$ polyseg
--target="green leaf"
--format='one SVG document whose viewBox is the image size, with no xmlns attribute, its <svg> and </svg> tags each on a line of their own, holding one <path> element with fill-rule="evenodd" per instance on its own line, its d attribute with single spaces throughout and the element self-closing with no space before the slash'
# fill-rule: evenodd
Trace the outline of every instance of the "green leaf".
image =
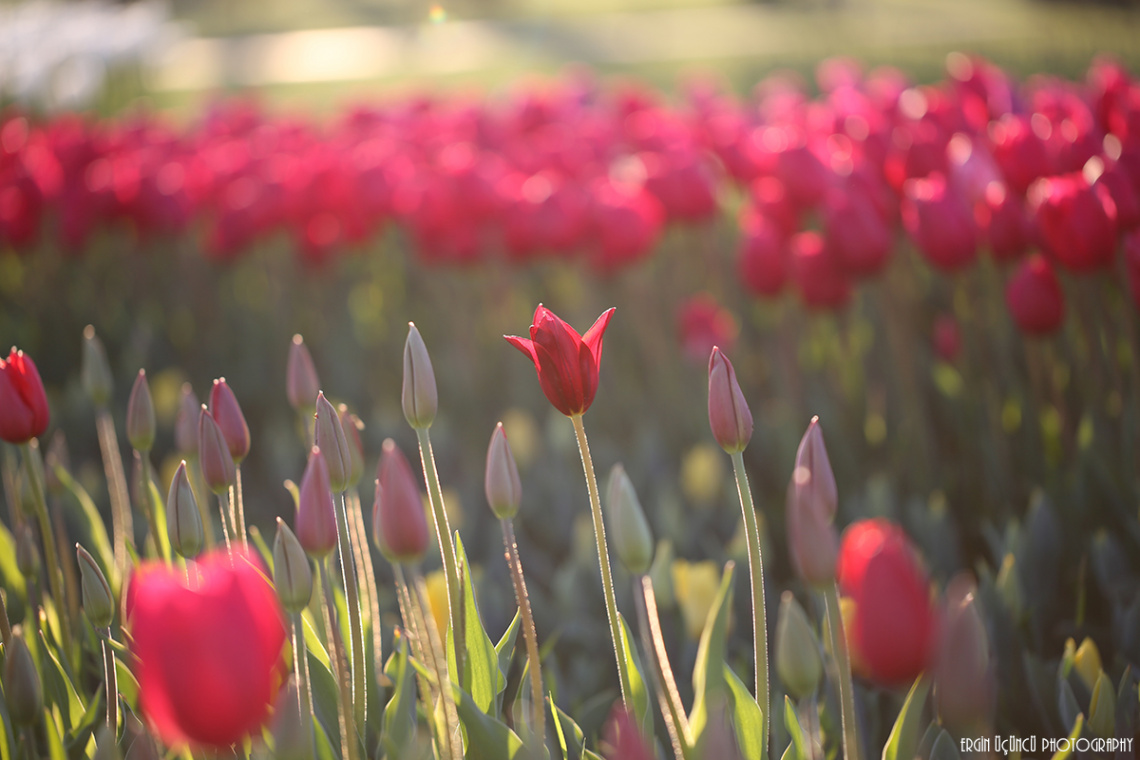
<svg viewBox="0 0 1140 760">
<path fill-rule="evenodd" d="M 694 741 L 700 746 L 702 735 L 707 724 L 712 701 L 724 698 L 725 685 L 724 678 L 724 663 L 729 612 L 731 608 L 732 586 L 734 563 L 728 562 L 725 566 L 720 587 L 710 609 L 699 644 L 693 673 L 694 701 L 690 717 L 690 726 Z"/>
<path fill-rule="evenodd" d="M 482 622 L 471 578 L 470 568 L 461 537 L 455 532 L 457 560 L 463 569 L 464 640 L 466 645 L 466 656 L 459 683 L 482 712 L 489 714 L 495 709 L 497 697 L 506 685 L 506 679 L 501 675 L 497 650 L 487 634 Z M 455 656 L 454 632 L 449 628 L 447 635 L 447 651 L 449 672 L 454 673 L 458 672 Z"/>
<path fill-rule="evenodd" d="M 622 641 L 622 653 L 629 671 L 630 689 L 629 699 L 639 726 L 645 736 L 654 736 L 653 714 L 651 708 L 649 693 L 643 673 L 643 668 L 637 651 L 633 643 L 633 637 L 625 620 L 619 611 L 618 616 L 621 625 Z"/>
<path fill-rule="evenodd" d="M 384 709 L 381 737 L 381 747 L 385 755 L 390 758 L 400 758 L 408 755 L 415 741 L 416 729 L 416 708 L 414 682 L 408 660 L 406 639 L 400 636 L 396 649 L 389 658 L 384 671 L 393 683 L 391 697 Z"/>
<path fill-rule="evenodd" d="M 1067 679 L 1060 679 L 1058 682 L 1058 708 L 1063 727 L 1072 728 L 1080 717 L 1082 712 L 1080 708 L 1071 686 Z"/>
<path fill-rule="evenodd" d="M 74 729 L 79 723 L 86 710 L 86 706 L 82 703 L 77 692 L 67 676 L 54 650 L 48 643 L 42 630 L 38 632 L 40 647 L 40 665 L 46 701 L 58 707 L 63 720 L 62 726 L 64 730 Z"/>
<path fill-rule="evenodd" d="M 12 749 L 9 744 L 15 739 L 15 734 L 13 733 L 7 709 L 7 705 L 5 699 L 0 699 L 0 760 L 12 760 Z"/>
<path fill-rule="evenodd" d="M 503 680 L 495 701 L 496 714 L 501 714 L 503 698 L 515 649 L 516 640 L 521 621 L 521 609 L 518 609 L 511 623 L 495 646 L 497 656 L 499 671 Z"/>
<path fill-rule="evenodd" d="M 98 560 L 102 570 L 113 592 L 117 594 L 121 581 L 114 559 L 113 547 L 106 530 L 105 524 L 94 502 L 81 484 L 76 481 L 63 465 L 57 464 L 53 470 L 57 479 L 71 495 L 78 510 L 73 509 L 72 513 L 84 528 L 86 541 L 82 543 Z"/>
<path fill-rule="evenodd" d="M 129 668 L 123 661 L 116 658 L 115 662 L 116 672 L 116 679 L 119 695 L 122 701 L 134 712 L 138 712 L 138 695 L 139 685 L 137 680 Z"/>
<path fill-rule="evenodd" d="M 105 717 L 104 701 L 99 697 L 106 692 L 101 685 L 89 703 L 84 714 L 80 718 L 77 726 L 65 734 L 64 738 L 65 748 L 70 759 L 75 760 L 86 757 L 87 746 L 96 728 Z"/>
<path fill-rule="evenodd" d="M 765 722 L 762 710 L 746 686 L 726 663 L 724 668 L 725 680 L 728 686 L 728 713 L 731 718 L 737 742 L 741 755 L 746 758 L 757 758 L 761 760 L 767 757 L 767 747 L 765 739 Z"/>
<path fill-rule="evenodd" d="M 1068 737 L 1068 741 L 1064 750 L 1059 750 L 1052 756 L 1052 760 L 1066 760 L 1071 754 L 1077 740 L 1081 735 L 1084 723 L 1084 715 L 1079 713 Z"/>
<path fill-rule="evenodd" d="M 924 705 L 930 690 L 930 681 L 921 674 L 912 686 L 895 722 L 882 753 L 882 760 L 910 760 L 914 758 L 919 738 L 920 723 Z"/>
<path fill-rule="evenodd" d="M 154 510 L 153 518 L 156 524 L 156 528 L 159 544 L 156 548 L 165 562 L 169 564 L 172 559 L 172 555 L 166 519 L 165 501 L 153 478 L 147 478 L 152 506 Z M 148 465 L 147 470 L 149 474 L 153 474 L 153 468 Z"/>
<path fill-rule="evenodd" d="M 950 734 L 943 728 L 934 742 L 931 751 L 930 760 L 960 760 L 960 756 L 957 748 Z"/>
<path fill-rule="evenodd" d="M 267 577 L 272 581 L 274 571 L 273 554 L 272 550 L 256 525 L 250 525 L 247 530 L 250 539 L 260 555 L 267 569 Z"/>
<path fill-rule="evenodd" d="M 792 752 L 790 760 L 811 760 L 811 754 L 808 749 L 807 741 L 804 736 L 795 707 L 790 698 L 785 695 L 785 705 L 784 718 L 791 742 L 783 757 L 788 759 L 788 752 Z"/>
<path fill-rule="evenodd" d="M 464 760 L 510 760 L 516 757 L 524 745 L 517 734 L 504 723 L 486 713 L 464 689 L 453 684 L 458 715 L 466 730 L 468 742 Z"/>
<path fill-rule="evenodd" d="M 338 689 L 336 681 L 329 669 L 317 656 L 313 651 L 309 649 L 308 656 L 310 686 L 312 693 L 313 707 L 316 718 L 323 728 L 328 736 L 339 736 L 338 700 Z"/>
<path fill-rule="evenodd" d="M 551 707 L 554 725 L 564 760 L 580 760 L 584 746 L 584 733 L 573 719 L 554 703 L 553 698 L 548 697 L 548 701 Z"/>
<path fill-rule="evenodd" d="M 49 708 L 45 710 L 45 732 L 48 748 L 48 754 L 49 760 L 68 760 L 62 741 L 56 718 L 57 716 L 53 716 L 54 709 Z"/>
<path fill-rule="evenodd" d="M 3 586 L 9 590 L 10 594 L 14 592 L 20 599 L 26 598 L 26 582 L 16 563 L 16 551 L 14 538 L 4 523 L 0 522 L 0 576 L 3 576 Z"/>
</svg>

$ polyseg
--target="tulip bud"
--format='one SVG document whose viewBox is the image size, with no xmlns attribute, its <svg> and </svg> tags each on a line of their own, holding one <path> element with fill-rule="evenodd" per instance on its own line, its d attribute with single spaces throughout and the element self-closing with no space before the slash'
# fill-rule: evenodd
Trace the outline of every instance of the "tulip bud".
<svg viewBox="0 0 1140 760">
<path fill-rule="evenodd" d="M 813 417 L 798 449 L 788 497 L 787 520 L 790 553 L 797 572 L 806 581 L 819 587 L 834 583 L 839 544 L 837 532 L 833 525 L 838 500 L 837 489 L 817 416 Z"/>
<path fill-rule="evenodd" d="M 107 726 L 103 724 L 95 734 L 96 750 L 92 760 L 122 760 L 122 756 L 117 745 L 116 740 L 115 732 Z"/>
<path fill-rule="evenodd" d="M 820 653 L 820 644 L 801 606 L 790 591 L 784 591 L 781 598 L 778 614 L 775 643 L 776 669 L 782 683 L 792 696 L 801 699 L 815 692 L 822 675 L 822 659 Z"/>
<path fill-rule="evenodd" d="M 251 443 L 250 431 L 235 395 L 223 377 L 215 380 L 210 395 L 210 406 L 211 412 L 223 435 L 235 464 L 239 464 L 248 454 Z"/>
<path fill-rule="evenodd" d="M 652 563 L 654 546 L 652 533 L 645 517 L 635 490 L 622 465 L 616 464 L 611 471 L 608 483 L 606 503 L 614 547 L 620 560 L 633 575 L 646 574 Z"/>
<path fill-rule="evenodd" d="M 291 405 L 297 411 L 303 413 L 311 412 L 320 389 L 319 381 L 311 355 L 300 334 L 293 336 L 287 363 L 286 384 L 287 396 Z"/>
<path fill-rule="evenodd" d="M 409 322 L 409 330 L 404 349 L 402 400 L 403 410 L 408 423 L 417 430 L 429 428 L 434 420 L 438 404 L 437 390 L 431 361 L 423 340 L 414 323 Z"/>
<path fill-rule="evenodd" d="M 190 383 L 184 383 L 181 389 L 181 399 L 174 426 L 174 439 L 176 448 L 179 454 L 188 457 L 197 455 L 199 447 L 198 428 L 201 405 Z"/>
<path fill-rule="evenodd" d="M 177 469 L 171 483 L 166 506 L 166 515 L 168 535 L 172 549 L 181 556 L 187 558 L 194 558 L 200 553 L 204 542 L 204 531 L 199 508 L 188 478 L 186 463 L 184 459 Z"/>
<path fill-rule="evenodd" d="M 363 476 L 364 466 L 364 452 L 360 432 L 364 428 L 364 424 L 357 415 L 349 412 L 346 405 L 342 404 L 338 406 L 339 418 L 347 442 L 350 462 L 349 473 L 349 485 L 355 487 Z"/>
<path fill-rule="evenodd" d="M 942 630 L 934 667 L 935 689 L 935 702 L 943 724 L 964 735 L 986 730 L 991 719 L 995 690 L 987 633 L 977 607 L 973 580 L 960 576 L 951 581 L 946 592 L 946 604 L 942 618 Z"/>
<path fill-rule="evenodd" d="M 485 474 L 485 495 L 494 514 L 500 519 L 511 519 L 517 514 L 521 500 L 521 483 L 515 461 L 503 426 L 500 421 L 493 432 L 487 454 Z"/>
<path fill-rule="evenodd" d="M 16 561 L 19 571 L 26 579 L 30 579 L 37 574 L 40 562 L 40 556 L 30 524 L 24 522 L 15 530 L 16 548 Z"/>
<path fill-rule="evenodd" d="M 672 542 L 666 539 L 658 541 L 654 559 L 649 571 L 649 575 L 652 581 L 657 601 L 658 608 L 663 610 L 672 609 L 676 603 L 673 586 L 671 569 L 675 554 Z"/>
<path fill-rule="evenodd" d="M 1103 669 L 1102 662 L 1099 651 L 1094 641 L 1090 637 L 1086 637 L 1076 650 L 1073 660 L 1073 666 L 1078 676 L 1089 689 L 1093 689 Z"/>
<path fill-rule="evenodd" d="M 77 543 L 76 549 L 81 578 L 82 600 L 83 608 L 92 624 L 97 628 L 107 628 L 114 618 L 115 604 L 110 587 L 103 573 L 91 555 Z"/>
<path fill-rule="evenodd" d="M 315 440 L 322 453 L 327 466 L 329 483 L 333 491 L 337 493 L 344 492 L 348 487 L 351 468 L 351 456 L 345 434 L 338 415 L 332 405 L 322 393 L 318 393 L 316 404 Z"/>
<path fill-rule="evenodd" d="M 307 554 L 317 559 L 321 559 L 332 551 L 337 545 L 338 527 L 326 459 L 319 447 L 313 447 L 301 482 L 297 513 L 295 522 L 297 538 Z"/>
<path fill-rule="evenodd" d="M 382 553 L 393 563 L 412 563 L 418 561 L 427 550 L 430 539 L 421 495 L 415 478 L 405 457 L 392 440 L 388 439 L 383 444 L 380 462 L 373 513 L 373 524 L 374 536 Z"/>
<path fill-rule="evenodd" d="M 34 661 L 21 632 L 18 628 L 13 630 L 6 648 L 4 666 L 4 693 L 10 719 L 17 726 L 32 726 L 39 721 L 43 708 L 43 694 L 41 680 Z"/>
<path fill-rule="evenodd" d="M 198 431 L 199 447 L 199 463 L 206 486 L 216 495 L 224 493 L 235 483 L 236 475 L 234 462 L 222 431 L 206 406 L 202 405 L 199 417 Z"/>
<path fill-rule="evenodd" d="M 301 714 L 298 696 L 298 687 L 295 678 L 290 678 L 285 687 L 281 689 L 276 701 L 272 725 L 272 732 L 274 739 L 274 751 L 273 755 L 276 760 L 313 760 L 312 726 L 308 722 L 312 717 Z"/>
<path fill-rule="evenodd" d="M 307 607 L 311 599 L 313 587 L 312 571 L 306 553 L 296 535 L 279 516 L 277 520 L 278 527 L 273 550 L 274 564 L 274 581 L 278 597 L 285 609 L 290 613 L 297 614 Z"/>
<path fill-rule="evenodd" d="M 709 392 L 708 399 L 710 426 L 717 441 L 728 454 L 741 452 L 747 445 L 753 432 L 753 419 L 736 378 L 732 364 L 718 347 L 714 347 L 710 356 L 709 373 Z"/>
<path fill-rule="evenodd" d="M 155 413 L 145 370 L 140 369 L 129 398 L 126 425 L 128 438 L 133 448 L 141 452 L 148 452 L 153 445 L 156 428 Z"/>
<path fill-rule="evenodd" d="M 83 331 L 84 342 L 81 369 L 81 379 L 84 389 L 97 408 L 105 408 L 110 399 L 113 385 L 112 375 L 104 347 L 93 326 L 89 324 Z"/>
<path fill-rule="evenodd" d="M 1102 670 L 1098 675 L 1093 688 L 1089 706 L 1089 716 L 1088 727 L 1097 736 L 1105 739 L 1114 737 L 1116 733 L 1116 700 L 1113 686 Z"/>
</svg>

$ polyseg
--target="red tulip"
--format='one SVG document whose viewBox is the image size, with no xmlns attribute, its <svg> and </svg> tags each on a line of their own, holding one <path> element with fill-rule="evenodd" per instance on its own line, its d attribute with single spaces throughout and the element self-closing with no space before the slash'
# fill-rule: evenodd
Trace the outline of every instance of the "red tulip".
<svg viewBox="0 0 1140 760">
<path fill-rule="evenodd" d="M 789 242 L 791 274 L 805 304 L 809 309 L 818 310 L 838 309 L 846 305 L 850 297 L 851 286 L 846 274 L 841 268 L 827 240 L 811 230 L 794 235 Z"/>
<path fill-rule="evenodd" d="M 223 377 L 214 381 L 210 396 L 210 406 L 211 412 L 223 435 L 235 463 L 240 463 L 249 452 L 251 443 L 250 431 L 235 395 Z"/>
<path fill-rule="evenodd" d="M 613 307 L 601 315 L 582 337 L 571 326 L 540 303 L 533 316 L 529 339 L 513 336 L 504 336 L 508 342 L 534 362 L 541 388 L 554 407 L 567 416 L 582 415 L 593 402 L 597 389 L 604 333 L 613 314 Z"/>
<path fill-rule="evenodd" d="M 686 300 L 678 309 L 677 322 L 679 336 L 682 349 L 689 360 L 702 363 L 714 346 L 721 346 L 727 350 L 731 350 L 740 329 L 733 314 L 722 306 L 708 293 L 700 293 Z"/>
<path fill-rule="evenodd" d="M 259 560 L 253 554 L 216 552 L 200 559 L 188 585 L 183 572 L 154 561 L 142 564 L 131 580 L 130 639 L 139 687 L 139 704 L 157 735 L 168 745 L 192 745 L 224 749 L 250 735 L 256 736 L 267 717 L 283 676 L 281 653 L 285 637 L 282 612 Z"/>
<path fill-rule="evenodd" d="M 937 268 L 949 271 L 960 269 L 972 263 L 976 254 L 976 230 L 971 210 L 940 173 L 923 178 L 907 180 L 903 187 L 902 217 L 907 231 L 928 261 Z"/>
<path fill-rule="evenodd" d="M 620 704 L 615 704 L 605 728 L 602 742 L 605 749 L 602 755 L 608 760 L 652 760 L 657 756 L 650 742 L 642 735 L 635 717 Z"/>
<path fill-rule="evenodd" d="M 774 296 L 780 293 L 787 279 L 788 257 L 783 235 L 765 215 L 753 209 L 748 209 L 742 216 L 740 223 L 743 235 L 740 245 L 738 268 L 743 287 L 756 296 Z"/>
<path fill-rule="evenodd" d="M 430 539 L 422 498 L 416 480 L 404 455 L 390 438 L 383 443 L 381 458 L 379 462 L 373 517 L 374 538 L 384 554 L 393 562 L 416 563 L 427 551 Z"/>
<path fill-rule="evenodd" d="M 1056 274 L 1046 259 L 1039 255 L 1034 255 L 1023 263 L 1008 283 L 1006 290 L 1007 305 L 1017 325 L 1023 332 L 1033 335 L 1044 335 L 1058 331 L 1064 320 L 1064 295 Z"/>
<path fill-rule="evenodd" d="M 328 466 L 320 448 L 313 446 L 301 481 L 294 530 L 302 546 L 309 555 L 318 559 L 325 557 L 337 546 L 338 534 L 336 509 L 331 490 Z"/>
<path fill-rule="evenodd" d="M 21 444 L 43 434 L 49 422 L 49 410 L 43 385 L 34 362 L 27 355 L 13 347 L 6 361 L 0 358 L 0 439 L 13 444 Z"/>
<path fill-rule="evenodd" d="M 1028 196 L 1031 211 L 1035 214 L 1043 246 L 1055 261 L 1073 271 L 1088 271 L 1106 266 L 1111 263 L 1117 245 L 1116 207 L 1106 187 L 1089 185 L 1081 173 L 1041 178 L 1030 189 Z"/>
<path fill-rule="evenodd" d="M 999 182 L 991 182 L 986 188 L 984 195 L 975 205 L 975 220 L 982 235 L 988 244 L 993 258 L 999 261 L 1009 261 L 1020 257 L 1029 246 L 1034 234 L 1033 223 L 1026 210 L 1022 197 L 1008 191 L 1005 185 Z"/>
<path fill-rule="evenodd" d="M 929 664 L 936 641 L 937 616 L 931 602 L 928 578 L 907 538 L 899 527 L 883 518 L 856 522 L 845 531 L 840 548 L 837 572 L 841 591 L 855 602 L 853 625 L 848 637 L 853 650 L 853 661 L 861 664 L 870 680 L 886 686 L 897 686 L 911 683 Z"/>
<path fill-rule="evenodd" d="M 889 259 L 894 242 L 892 231 L 868 197 L 851 191 L 850 185 L 829 194 L 823 207 L 824 227 L 837 261 L 848 274 L 858 277 L 873 275 L 883 269 Z"/>
</svg>

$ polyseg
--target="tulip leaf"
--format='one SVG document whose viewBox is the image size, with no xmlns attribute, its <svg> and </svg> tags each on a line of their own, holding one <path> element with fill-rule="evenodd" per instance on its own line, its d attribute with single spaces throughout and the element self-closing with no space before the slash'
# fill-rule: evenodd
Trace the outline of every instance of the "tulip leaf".
<svg viewBox="0 0 1140 760">
<path fill-rule="evenodd" d="M 68 756 L 73 759 L 86 757 L 87 746 L 97 726 L 105 716 L 104 703 L 99 697 L 104 690 L 101 685 L 87 706 L 86 711 L 79 719 L 78 724 L 65 734 L 64 741 Z"/>
<path fill-rule="evenodd" d="M 689 722 L 694 740 L 699 744 L 715 701 L 723 699 L 725 690 L 724 667 L 728 621 L 731 606 L 734 563 L 726 563 L 719 589 L 711 607 L 700 639 L 692 678 L 694 693 L 694 702 Z"/>
<path fill-rule="evenodd" d="M 68 730 L 76 727 L 86 710 L 78 694 L 60 663 L 53 648 L 49 645 L 42 630 L 39 633 L 40 653 L 40 667 L 42 675 L 45 695 L 47 702 L 58 707 L 63 720 L 62 729 Z"/>
<path fill-rule="evenodd" d="M 250 525 L 247 530 L 250 540 L 258 552 L 267 570 L 267 577 L 272 580 L 274 572 L 274 564 L 272 548 L 268 545 L 263 535 L 256 525 Z"/>
<path fill-rule="evenodd" d="M 521 622 L 521 609 L 519 609 L 508 627 L 495 647 L 498 663 L 499 671 L 503 680 L 497 695 L 495 705 L 497 714 L 501 713 L 503 697 L 515 649 L 516 641 Z"/>
<path fill-rule="evenodd" d="M 464 760 L 510 760 L 518 755 L 523 746 L 521 739 L 512 729 L 498 719 L 487 714 L 463 688 L 453 684 L 453 690 L 458 714 L 467 734 L 467 748 Z"/>
<path fill-rule="evenodd" d="M 584 746 L 584 736 L 583 732 L 576 722 L 556 704 L 551 696 L 546 699 L 550 705 L 555 729 L 564 760 L 580 760 Z"/>
<path fill-rule="evenodd" d="M 395 650 L 389 658 L 384 671 L 393 684 L 391 696 L 384 709 L 381 736 L 381 747 L 387 758 L 398 758 L 408 756 L 414 743 L 416 732 L 416 711 L 414 683 L 407 653 L 407 640 L 400 636 Z"/>
<path fill-rule="evenodd" d="M 322 662 L 311 649 L 308 653 L 309 675 L 313 709 L 317 720 L 329 736 L 339 736 L 338 709 L 338 688 L 334 677 L 326 665 Z"/>
<path fill-rule="evenodd" d="M 919 739 L 919 731 L 923 708 L 930 690 L 930 681 L 921 674 L 912 686 L 895 722 L 882 753 L 882 760 L 910 760 L 914 757 Z"/>
<path fill-rule="evenodd" d="M 3 579 L 3 586 L 13 592 L 21 598 L 26 598 L 26 582 L 16 563 L 16 551 L 14 538 L 4 523 L 0 522 L 0 575 Z M 12 602 L 11 596 L 9 596 L 8 604 Z"/>
<path fill-rule="evenodd" d="M 94 502 L 86 491 L 61 464 L 56 464 L 53 470 L 58 481 L 72 496 L 79 509 L 72 512 L 79 520 L 86 533 L 87 541 L 82 544 L 98 559 L 104 575 L 115 594 L 121 585 L 117 567 L 114 560 L 114 551 L 103 520 Z"/>
<path fill-rule="evenodd" d="M 732 722 L 738 747 L 743 757 L 764 760 L 767 756 L 767 745 L 765 739 L 765 722 L 763 714 L 758 704 L 745 685 L 726 663 L 724 670 L 728 699 L 727 710 Z"/>
<path fill-rule="evenodd" d="M 791 742 L 783 757 L 788 759 L 788 752 L 792 753 L 791 758 L 798 760 L 809 760 L 812 756 L 808 749 L 807 741 L 802 730 L 795 707 L 790 698 L 785 695 L 785 703 L 784 720 Z"/>
<path fill-rule="evenodd" d="M 930 760 L 960 760 L 960 755 L 950 734 L 944 729 L 942 729 L 935 740 L 931 750 Z"/>
<path fill-rule="evenodd" d="M 119 695 L 123 702 L 133 711 L 137 712 L 138 708 L 138 695 L 139 685 L 137 680 L 127 665 L 121 660 L 116 658 L 115 662 L 116 674 L 116 681 Z"/>
<path fill-rule="evenodd" d="M 1058 683 L 1058 709 L 1062 724 L 1065 728 L 1070 728 L 1075 724 L 1082 712 L 1068 679 L 1060 679 Z"/>
<path fill-rule="evenodd" d="M 330 667 L 330 662 L 327 650 L 321 640 L 320 636 L 307 611 L 302 615 L 304 624 L 304 636 L 306 647 L 310 654 L 316 657 L 327 671 Z"/>
<path fill-rule="evenodd" d="M 1065 760 L 1070 756 L 1077 741 L 1080 737 L 1084 726 L 1084 715 L 1079 713 L 1068 736 L 1068 741 L 1064 743 L 1064 748 L 1059 750 L 1052 755 L 1052 760 Z"/>
<path fill-rule="evenodd" d="M 10 747 L 10 741 L 16 737 L 12 730 L 6 702 L 4 699 L 0 699 L 0 760 L 12 760 L 12 747 Z"/>
<path fill-rule="evenodd" d="M 466 656 L 459 682 L 479 709 L 488 714 L 495 709 L 498 695 L 505 688 L 506 680 L 501 673 L 496 648 L 485 631 L 479 611 L 471 576 L 470 568 L 462 541 L 456 531 L 456 553 L 459 564 L 463 569 L 461 581 L 464 612 L 464 641 L 466 648 Z M 454 631 L 449 628 L 447 634 L 447 650 L 449 673 L 460 672 L 456 664 Z"/>
<path fill-rule="evenodd" d="M 57 719 L 59 718 L 58 710 L 54 708 L 45 708 L 45 733 L 47 741 L 48 755 L 49 760 L 68 760 L 63 744 Z"/>
<path fill-rule="evenodd" d="M 646 736 L 654 736 L 653 716 L 648 689 L 643 675 L 644 671 L 639 655 L 633 643 L 633 638 L 628 625 L 619 611 L 618 617 L 621 624 L 623 656 L 629 672 L 630 688 L 631 692 L 628 696 L 639 726 Z"/>
</svg>

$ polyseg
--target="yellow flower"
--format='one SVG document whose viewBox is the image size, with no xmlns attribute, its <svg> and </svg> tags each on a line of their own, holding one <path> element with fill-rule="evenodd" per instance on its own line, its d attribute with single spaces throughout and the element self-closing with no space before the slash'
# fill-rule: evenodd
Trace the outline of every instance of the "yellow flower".
<svg viewBox="0 0 1140 760">
<path fill-rule="evenodd" d="M 1087 636 L 1076 650 L 1074 658 L 1074 666 L 1078 675 L 1089 689 L 1093 689 L 1102 670 L 1102 662 L 1097 645 Z"/>
<path fill-rule="evenodd" d="M 720 580 L 719 568 L 714 561 L 689 562 L 679 558 L 673 562 L 671 568 L 675 598 L 681 610 L 688 636 L 694 639 L 699 639 L 718 591 Z"/>
<path fill-rule="evenodd" d="M 448 626 L 449 604 L 445 574 L 441 568 L 428 573 L 425 577 L 426 590 L 431 613 L 442 641 L 444 640 Z"/>
<path fill-rule="evenodd" d="M 720 495 L 726 475 L 723 452 L 716 445 L 709 443 L 701 443 L 693 447 L 685 454 L 681 467 L 681 489 L 687 499 L 695 506 L 703 508 L 712 506 Z"/>
</svg>

